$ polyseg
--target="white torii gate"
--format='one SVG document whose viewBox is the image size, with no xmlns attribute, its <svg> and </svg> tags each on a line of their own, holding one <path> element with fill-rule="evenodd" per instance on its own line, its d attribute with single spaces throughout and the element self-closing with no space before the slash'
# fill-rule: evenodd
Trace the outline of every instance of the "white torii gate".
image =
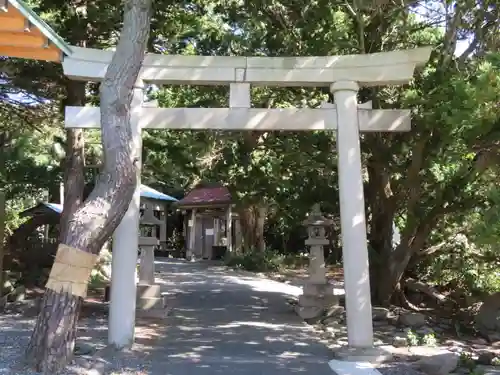
<svg viewBox="0 0 500 375">
<path fill-rule="evenodd" d="M 338 167 L 348 335 L 349 347 L 355 349 L 371 348 L 373 344 L 372 312 L 371 308 L 367 241 L 359 132 L 390 131 L 410 131 L 410 110 L 373 110 L 370 103 L 358 104 L 357 95 L 360 86 L 398 85 L 407 83 L 412 77 L 415 67 L 424 64 L 428 59 L 432 48 L 427 48 L 362 55 L 313 57 L 220 57 L 146 54 L 133 97 L 131 125 L 136 155 L 141 156 L 141 129 L 169 128 L 173 129 L 238 130 L 319 130 L 337 130 Z M 120 257 L 113 257 L 109 330 L 109 343 L 120 347 L 133 343 L 135 324 L 135 272 L 137 259 L 139 211 L 139 190 L 137 189 L 127 213 L 114 234 L 114 248 L 120 248 Z M 153 108 L 143 105 L 144 83 L 167 84 L 230 85 L 230 108 Z M 335 105 L 326 104 L 317 109 L 251 109 L 250 85 L 329 87 L 334 96 Z M 72 47 L 73 53 L 63 60 L 64 74 L 72 79 L 98 82 L 103 79 L 114 52 Z M 91 107 L 67 107 L 65 119 L 67 128 L 100 128 L 100 109 Z"/>
</svg>

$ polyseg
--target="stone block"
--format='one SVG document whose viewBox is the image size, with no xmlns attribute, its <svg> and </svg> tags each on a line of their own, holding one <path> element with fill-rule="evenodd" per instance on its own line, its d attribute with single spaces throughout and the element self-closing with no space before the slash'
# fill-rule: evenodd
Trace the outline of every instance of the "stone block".
<svg viewBox="0 0 500 375">
<path fill-rule="evenodd" d="M 141 237 L 143 236 L 139 237 L 139 246 L 142 247 L 142 246 L 149 247 L 153 247 L 158 246 L 159 242 L 159 240 L 155 237 Z"/>
<path fill-rule="evenodd" d="M 500 375 L 500 367 L 496 366 L 481 366 L 481 365 L 476 368 L 477 373 L 479 373 L 485 375 Z"/>
<path fill-rule="evenodd" d="M 423 314 L 415 312 L 403 312 L 405 313 L 401 313 L 399 317 L 399 321 L 402 325 L 414 328 L 423 327 L 426 323 L 426 318 Z"/>
<path fill-rule="evenodd" d="M 161 309 L 141 310 L 137 310 L 136 315 L 137 318 L 161 319 L 163 319 L 172 314 L 172 309 L 168 308 L 164 308 L 166 309 Z"/>
<path fill-rule="evenodd" d="M 156 284 L 138 284 L 137 287 L 137 298 L 160 298 L 161 296 L 161 290 L 160 285 Z"/>
<path fill-rule="evenodd" d="M 327 308 L 329 308 L 333 306 L 338 306 L 339 304 L 339 299 L 337 295 L 326 295 L 322 298 L 323 300 L 324 306 Z"/>
<path fill-rule="evenodd" d="M 298 305 L 302 307 L 309 307 L 313 306 L 322 307 L 323 305 L 322 298 L 314 295 L 310 295 L 302 294 L 301 296 L 300 294 L 298 301 Z"/>
<path fill-rule="evenodd" d="M 163 296 L 159 297 L 154 297 L 150 298 L 140 297 L 137 298 L 136 307 L 139 310 L 141 310 L 164 309 L 166 306 L 166 298 Z"/>
<path fill-rule="evenodd" d="M 334 289 L 333 285 L 326 283 L 317 284 L 315 283 L 306 283 L 303 287 L 303 291 L 305 295 L 324 296 L 331 296 L 335 295 L 333 294 Z"/>
<path fill-rule="evenodd" d="M 334 357 L 342 361 L 355 362 L 366 362 L 374 364 L 382 363 L 391 360 L 393 356 L 391 352 L 381 347 L 375 347 L 361 348 L 345 346 L 334 351 Z"/>
<path fill-rule="evenodd" d="M 303 306 L 297 305 L 295 308 L 296 313 L 304 320 L 319 319 L 322 317 L 324 310 L 322 307 L 314 306 Z"/>
<path fill-rule="evenodd" d="M 416 362 L 415 363 L 416 367 L 427 374 L 443 375 L 447 375 L 453 371 L 458 367 L 459 363 L 459 356 L 458 354 L 446 351 L 441 352 L 434 355 L 423 357 Z"/>
<path fill-rule="evenodd" d="M 378 307 L 374 306 L 372 309 L 372 317 L 373 321 L 380 321 L 389 319 L 389 317 L 393 315 L 389 309 L 382 307 Z"/>
<path fill-rule="evenodd" d="M 336 318 L 336 320 L 342 320 L 345 316 L 345 308 L 342 306 L 336 305 L 332 305 L 334 306 L 329 306 L 325 311 L 325 318 Z"/>
<path fill-rule="evenodd" d="M 303 307 L 312 306 L 317 306 L 326 309 L 330 307 L 338 304 L 338 300 L 337 296 L 333 295 L 328 295 L 320 296 L 303 294 L 299 296 L 298 304 Z"/>
<path fill-rule="evenodd" d="M 396 336 L 393 338 L 392 345 L 395 347 L 405 347 L 409 346 L 408 341 L 408 340 L 406 337 Z"/>
</svg>

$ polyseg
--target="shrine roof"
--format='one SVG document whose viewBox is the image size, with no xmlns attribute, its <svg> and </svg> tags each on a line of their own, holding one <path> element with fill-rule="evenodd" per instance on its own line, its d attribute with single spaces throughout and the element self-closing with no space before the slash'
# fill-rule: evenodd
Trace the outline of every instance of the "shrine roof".
<svg viewBox="0 0 500 375">
<path fill-rule="evenodd" d="M 232 198 L 228 188 L 224 186 L 219 185 L 215 185 L 209 186 L 200 185 L 193 189 L 182 199 L 175 204 L 180 207 L 197 206 L 202 206 L 223 205 L 232 203 Z"/>
<path fill-rule="evenodd" d="M 57 62 L 61 62 L 64 55 L 71 55 L 72 51 L 69 45 L 39 16 L 25 3 L 21 0 L 8 0 L 0 5 L 0 56 L 13 57 Z"/>
</svg>

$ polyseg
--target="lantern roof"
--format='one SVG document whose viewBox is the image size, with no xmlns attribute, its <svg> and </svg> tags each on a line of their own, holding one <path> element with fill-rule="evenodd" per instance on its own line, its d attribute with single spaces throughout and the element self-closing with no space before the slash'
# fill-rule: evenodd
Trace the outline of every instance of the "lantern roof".
<svg viewBox="0 0 500 375">
<path fill-rule="evenodd" d="M 310 213 L 307 218 L 303 221 L 303 225 L 306 226 L 322 226 L 324 227 L 329 226 L 333 224 L 333 220 L 326 218 L 322 213 L 319 204 L 315 204 L 312 208 Z"/>
</svg>

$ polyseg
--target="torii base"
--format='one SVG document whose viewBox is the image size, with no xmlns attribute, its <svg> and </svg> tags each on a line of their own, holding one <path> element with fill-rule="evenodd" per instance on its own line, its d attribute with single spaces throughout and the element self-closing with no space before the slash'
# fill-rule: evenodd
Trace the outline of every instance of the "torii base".
<svg viewBox="0 0 500 375">
<path fill-rule="evenodd" d="M 160 285 L 156 284 L 143 284 L 139 283 L 137 286 L 136 309 L 136 316 L 143 318 L 161 318 L 167 316 L 169 312 L 167 308 L 167 296 L 161 293 Z"/>
<path fill-rule="evenodd" d="M 390 352 L 381 347 L 374 347 L 362 348 L 345 346 L 334 350 L 334 355 L 335 359 L 342 361 L 353 362 L 362 362 L 376 364 L 382 363 L 391 360 L 393 356 Z"/>
</svg>

